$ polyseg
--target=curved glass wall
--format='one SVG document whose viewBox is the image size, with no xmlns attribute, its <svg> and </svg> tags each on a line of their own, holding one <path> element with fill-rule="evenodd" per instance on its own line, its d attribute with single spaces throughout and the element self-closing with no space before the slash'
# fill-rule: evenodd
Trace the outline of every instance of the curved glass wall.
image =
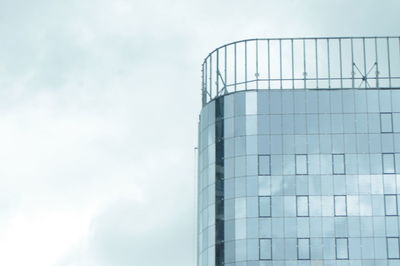
<svg viewBox="0 0 400 266">
<path fill-rule="evenodd" d="M 400 190 L 400 90 L 395 88 L 387 89 L 349 89 L 248 90 L 236 92 L 217 97 L 204 105 L 200 116 L 199 133 L 198 224 L 198 266 L 272 266 L 323 266 L 400 265 L 400 222 L 399 218 Z"/>
</svg>

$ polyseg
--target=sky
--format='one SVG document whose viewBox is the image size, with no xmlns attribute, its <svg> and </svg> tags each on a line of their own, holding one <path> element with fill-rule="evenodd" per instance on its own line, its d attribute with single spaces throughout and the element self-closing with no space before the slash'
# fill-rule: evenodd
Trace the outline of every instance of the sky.
<svg viewBox="0 0 400 266">
<path fill-rule="evenodd" d="M 232 41 L 250 38 L 334 36 L 398 36 L 400 2 L 396 0 L 284 0 L 278 1 L 240 0 L 149 0 L 145 1 L 131 0 L 0 0 L 0 265 L 15 266 L 186 266 L 195 265 L 195 153 L 198 115 L 201 108 L 201 62 L 214 48 Z"/>
</svg>

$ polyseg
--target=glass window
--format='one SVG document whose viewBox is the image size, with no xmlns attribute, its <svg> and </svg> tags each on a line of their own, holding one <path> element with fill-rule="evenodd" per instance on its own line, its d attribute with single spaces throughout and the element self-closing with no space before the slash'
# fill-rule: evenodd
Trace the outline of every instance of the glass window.
<svg viewBox="0 0 400 266">
<path fill-rule="evenodd" d="M 341 260 L 345 260 L 349 259 L 348 248 L 348 238 L 336 238 L 336 259 Z"/>
<path fill-rule="evenodd" d="M 308 238 L 298 238 L 297 241 L 297 247 L 298 259 L 301 260 L 309 260 L 310 258 L 310 239 Z"/>
<path fill-rule="evenodd" d="M 343 154 L 333 154 L 332 156 L 333 174 L 345 174 L 345 155 Z"/>
<path fill-rule="evenodd" d="M 307 196 L 297 196 L 296 199 L 296 206 L 297 204 L 296 215 L 299 217 L 308 217 L 309 215 L 309 197 Z"/>
<path fill-rule="evenodd" d="M 392 153 L 386 153 L 382 154 L 383 169 L 383 173 L 386 174 L 394 174 L 395 172 L 395 163 L 394 154 Z"/>
<path fill-rule="evenodd" d="M 399 238 L 397 237 L 388 237 L 387 240 L 387 253 L 388 259 L 400 259 L 399 244 Z"/>
<path fill-rule="evenodd" d="M 270 155 L 259 155 L 258 160 L 258 174 L 261 175 L 271 175 L 271 171 L 270 164 L 271 164 L 270 159 Z"/>
<path fill-rule="evenodd" d="M 392 117 L 392 113 L 382 113 L 380 114 L 381 122 L 381 132 L 384 133 L 388 133 L 393 132 Z"/>
<path fill-rule="evenodd" d="M 386 216 L 397 216 L 398 214 L 397 199 L 397 195 L 384 195 L 385 213 Z"/>
<path fill-rule="evenodd" d="M 334 204 L 335 216 L 347 216 L 347 200 L 345 195 L 337 195 L 339 196 L 334 196 Z"/>
<path fill-rule="evenodd" d="M 296 154 L 295 156 L 296 170 L 296 174 L 299 175 L 304 175 L 308 174 L 308 160 L 307 155 L 303 154 Z"/>
<path fill-rule="evenodd" d="M 271 217 L 271 197 L 269 196 L 262 196 L 260 197 L 259 198 L 259 216 L 262 217 Z"/>
<path fill-rule="evenodd" d="M 270 238 L 259 239 L 260 243 L 259 241 L 260 253 L 259 251 L 260 256 L 260 260 L 272 260 L 272 239 Z"/>
</svg>

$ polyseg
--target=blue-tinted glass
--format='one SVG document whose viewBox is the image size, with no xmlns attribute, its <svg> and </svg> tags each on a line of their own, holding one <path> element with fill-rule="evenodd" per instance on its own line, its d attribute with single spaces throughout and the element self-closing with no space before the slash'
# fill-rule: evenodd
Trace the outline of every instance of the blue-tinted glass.
<svg viewBox="0 0 400 266">
<path fill-rule="evenodd" d="M 264 217 L 270 217 L 271 215 L 271 197 L 269 196 L 262 196 L 264 197 L 259 197 L 259 216 Z"/>
<path fill-rule="evenodd" d="M 385 195 L 384 197 L 385 203 L 384 201 L 385 207 L 385 215 L 390 216 L 397 216 L 398 214 L 397 200 L 397 196 L 395 195 Z"/>
<path fill-rule="evenodd" d="M 345 172 L 345 163 L 344 154 L 333 154 L 333 173 L 336 174 L 344 174 Z"/>
<path fill-rule="evenodd" d="M 296 200 L 297 208 L 297 216 L 301 217 L 305 217 L 309 216 L 309 200 L 308 196 L 297 196 Z"/>
<path fill-rule="evenodd" d="M 301 175 L 307 174 L 308 172 L 308 164 L 307 155 L 301 155 L 297 154 L 295 157 L 296 167 L 296 174 Z"/>
<path fill-rule="evenodd" d="M 387 240 L 387 250 L 388 259 L 398 259 L 400 258 L 399 247 L 399 238 L 397 237 L 388 237 Z"/>
<path fill-rule="evenodd" d="M 246 103 L 245 104 L 246 111 L 246 115 L 252 115 L 257 114 L 257 93 L 253 91 L 254 92 L 247 92 L 245 98 Z"/>
<path fill-rule="evenodd" d="M 336 258 L 339 259 L 349 259 L 348 252 L 348 239 L 346 238 L 336 238 Z"/>
<path fill-rule="evenodd" d="M 335 216 L 346 216 L 347 214 L 347 203 L 346 196 L 334 196 L 334 200 Z"/>
<path fill-rule="evenodd" d="M 241 92 L 234 94 L 234 115 L 236 116 L 240 116 L 245 115 L 245 94 L 244 92 Z"/>
<path fill-rule="evenodd" d="M 392 113 L 382 113 L 380 114 L 381 122 L 381 132 L 384 133 L 388 133 L 393 132 L 392 117 Z"/>
<path fill-rule="evenodd" d="M 306 111 L 306 99 L 304 91 L 294 91 L 294 108 L 295 106 L 294 112 L 298 114 L 299 113 L 305 113 Z"/>
<path fill-rule="evenodd" d="M 396 132 L 400 132 L 400 113 L 394 113 L 392 114 L 393 124 L 393 131 Z"/>
<path fill-rule="evenodd" d="M 382 154 L 383 168 L 383 173 L 386 174 L 391 174 L 395 173 L 395 165 L 394 154 L 388 153 L 386 154 Z"/>
<path fill-rule="evenodd" d="M 272 258 L 272 239 L 260 239 L 259 243 L 260 251 L 260 260 L 271 260 Z"/>
<path fill-rule="evenodd" d="M 259 155 L 258 159 L 258 163 L 259 175 L 269 175 L 271 174 L 271 170 L 270 168 L 271 164 L 270 155 Z"/>
</svg>

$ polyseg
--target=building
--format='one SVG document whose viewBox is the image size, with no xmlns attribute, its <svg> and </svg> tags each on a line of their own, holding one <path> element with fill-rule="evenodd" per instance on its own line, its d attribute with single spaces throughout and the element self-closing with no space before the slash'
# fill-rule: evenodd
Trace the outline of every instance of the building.
<svg viewBox="0 0 400 266">
<path fill-rule="evenodd" d="M 354 38 L 310 38 L 245 40 L 222 46 L 210 53 L 203 63 L 202 104 L 199 127 L 198 208 L 198 266 L 265 266 L 270 265 L 289 266 L 389 266 L 400 265 L 400 222 L 399 218 L 400 168 L 400 37 L 358 37 Z"/>
</svg>

